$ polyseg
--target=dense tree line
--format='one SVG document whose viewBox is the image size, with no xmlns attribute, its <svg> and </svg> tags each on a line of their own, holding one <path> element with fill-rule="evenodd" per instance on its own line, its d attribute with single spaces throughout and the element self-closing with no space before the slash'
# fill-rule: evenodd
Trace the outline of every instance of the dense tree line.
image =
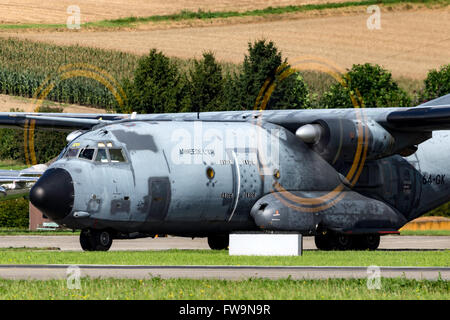
<svg viewBox="0 0 450 320">
<path fill-rule="evenodd" d="M 132 81 L 128 79 L 123 82 L 128 99 L 126 104 L 116 110 L 120 112 L 134 112 L 143 113 L 215 111 L 254 109 L 259 104 L 258 96 L 266 94 L 271 85 L 274 89 L 265 109 L 343 108 L 355 107 L 352 99 L 357 99 L 358 104 L 367 108 L 386 107 L 407 107 L 436 98 L 450 92 L 450 65 L 444 66 L 439 70 L 431 70 L 426 79 L 422 90 L 412 97 L 396 83 L 389 71 L 378 65 L 369 64 L 355 65 L 342 76 L 342 83 L 336 82 L 321 96 L 311 94 L 301 73 L 292 68 L 272 41 L 259 40 L 248 44 L 248 53 L 245 57 L 239 72 L 225 73 L 211 52 L 204 53 L 202 59 L 194 62 L 193 67 L 185 74 L 168 57 L 154 49 L 150 51 L 149 55 L 140 59 Z"/>
</svg>

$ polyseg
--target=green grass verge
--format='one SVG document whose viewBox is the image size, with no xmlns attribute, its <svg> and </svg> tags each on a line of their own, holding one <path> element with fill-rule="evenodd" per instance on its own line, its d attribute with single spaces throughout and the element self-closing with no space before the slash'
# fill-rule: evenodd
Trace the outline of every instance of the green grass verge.
<svg viewBox="0 0 450 320">
<path fill-rule="evenodd" d="M 201 300 L 214 299 L 248 299 L 275 300 L 282 299 L 286 300 L 301 299 L 407 299 L 439 299 L 448 300 L 450 296 L 450 282 L 442 280 L 433 281 L 425 280 L 391 279 L 381 278 L 381 290 L 368 290 L 366 279 L 293 280 L 287 279 L 280 280 L 252 279 L 240 281 L 216 280 L 173 279 L 165 280 L 154 278 L 146 280 L 122 279 L 99 279 L 81 278 L 81 289 L 68 289 L 66 280 L 50 280 L 46 281 L 34 280 L 0 280 L 0 299 L 50 299 L 79 300 L 102 299 L 118 299 L 122 300 L 135 299 L 197 299 Z"/>
<path fill-rule="evenodd" d="M 25 229 L 4 228 L 0 228 L 0 237 L 3 236 L 18 236 L 22 235 L 37 236 L 53 236 L 57 235 L 66 236 L 78 236 L 80 232 L 78 231 L 72 232 L 74 231 L 68 230 L 39 230 L 33 231 Z M 1 237 L 0 240 L 1 242 Z"/>
<path fill-rule="evenodd" d="M 82 28 L 93 28 L 102 27 L 100 28 L 132 27 L 139 23 L 173 21 L 210 19 L 238 17 L 262 16 L 318 10 L 344 8 L 348 7 L 367 6 L 376 4 L 383 5 L 393 5 L 405 3 L 414 4 L 424 4 L 429 5 L 433 4 L 448 5 L 450 2 L 449 0 L 365 0 L 363 1 L 352 1 L 337 3 L 329 3 L 285 6 L 275 7 L 269 7 L 262 9 L 249 10 L 241 12 L 237 11 L 215 11 L 215 12 L 199 10 L 195 11 L 184 10 L 179 13 L 164 15 L 156 15 L 145 17 L 128 17 L 116 19 L 104 20 L 96 22 L 89 22 L 81 25 Z M 57 29 L 66 28 L 65 24 L 6 24 L 0 25 L 0 29 L 10 30 L 15 29 L 34 29 L 38 28 L 47 29 Z"/>
<path fill-rule="evenodd" d="M 28 166 L 17 161 L 13 160 L 1 160 L 0 163 L 0 170 L 21 170 L 27 168 Z"/>
<path fill-rule="evenodd" d="M 58 251 L 42 250 L 18 249 L 0 249 L 0 264 L 103 264 L 126 265 L 253 265 L 290 266 L 306 266 L 310 265 L 325 266 L 368 266 L 372 265 L 383 266 L 450 266 L 450 250 L 440 251 L 317 251 L 305 251 L 302 256 L 292 257 L 233 256 L 229 256 L 228 251 L 196 250 L 175 250 L 149 251 L 125 251 L 91 252 Z"/>
<path fill-rule="evenodd" d="M 26 229 L 14 228 L 4 228 L 0 227 L 0 236 L 28 235 L 32 236 L 37 235 L 47 235 L 78 236 L 81 231 L 63 230 L 40 230 L 34 231 Z M 400 236 L 450 236 L 450 230 L 422 230 L 412 231 L 406 230 L 401 232 Z"/>
<path fill-rule="evenodd" d="M 406 236 L 450 236 L 450 230 L 415 230 L 413 231 L 407 230 L 403 231 L 401 231 L 401 235 Z"/>
</svg>

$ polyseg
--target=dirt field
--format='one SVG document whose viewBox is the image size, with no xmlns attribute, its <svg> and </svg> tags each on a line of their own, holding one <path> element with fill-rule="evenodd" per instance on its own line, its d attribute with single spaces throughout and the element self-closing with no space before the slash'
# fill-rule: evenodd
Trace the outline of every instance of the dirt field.
<svg viewBox="0 0 450 320">
<path fill-rule="evenodd" d="M 34 100 L 26 98 L 6 95 L 0 94 L 0 112 L 8 112 L 12 109 L 19 109 L 26 112 L 34 112 L 35 105 Z M 61 107 L 64 109 L 63 112 L 68 113 L 105 113 L 105 111 L 101 109 L 91 108 L 83 106 L 75 105 L 68 105 L 50 102 L 46 101 L 45 103 L 49 103 L 53 107 Z"/>
<path fill-rule="evenodd" d="M 352 64 L 368 62 L 380 64 L 391 71 L 395 77 L 404 77 L 418 79 L 423 79 L 429 70 L 450 63 L 449 55 L 450 49 L 450 8 L 393 11 L 383 11 L 381 15 L 381 30 L 368 30 L 366 23 L 369 16 L 365 11 L 345 15 L 314 17 L 307 17 L 277 21 L 203 27 L 180 28 L 163 30 L 94 32 L 51 32 L 4 34 L 4 36 L 13 35 L 23 38 L 60 44 L 73 44 L 119 50 L 146 55 L 151 48 L 156 48 L 168 55 L 184 58 L 200 57 L 203 51 L 212 49 L 218 59 L 238 63 L 242 62 L 249 41 L 263 38 L 273 40 L 293 65 L 298 57 L 311 56 L 328 60 L 343 68 L 349 68 Z"/>
<path fill-rule="evenodd" d="M 3 0 L 0 4 L 0 23 L 14 24 L 19 23 L 53 23 L 57 24 L 66 23 L 68 17 L 67 8 L 71 5 L 77 5 L 80 9 L 82 23 L 115 18 L 134 16 L 144 16 L 159 15 L 177 13 L 183 10 L 197 11 L 199 9 L 206 11 L 225 11 L 223 10 L 243 11 L 251 9 L 261 9 L 270 6 L 274 7 L 292 5 L 311 4 L 331 2 L 344 2 L 348 0 L 216 0 L 214 1 L 208 0 L 98 0 L 94 1 L 90 0 L 60 0 L 56 1 L 52 0 Z"/>
</svg>

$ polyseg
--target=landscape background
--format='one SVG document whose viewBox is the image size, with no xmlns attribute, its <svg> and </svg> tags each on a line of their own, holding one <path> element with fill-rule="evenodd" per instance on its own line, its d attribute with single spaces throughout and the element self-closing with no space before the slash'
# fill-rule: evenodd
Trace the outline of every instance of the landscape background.
<svg viewBox="0 0 450 320">
<path fill-rule="evenodd" d="M 420 0 L 350 1 L 316 0 L 220 1 L 192 0 L 174 1 L 116 0 L 88 1 L 8 0 L 0 4 L 0 111 L 83 112 L 137 112 L 142 113 L 165 112 L 185 112 L 253 109 L 258 95 L 266 80 L 273 81 L 277 86 L 268 105 L 268 109 L 284 109 L 353 107 L 349 93 L 359 92 L 364 107 L 401 107 L 414 106 L 450 92 L 450 0 Z M 123 88 L 126 99 L 120 106 L 108 89 L 96 80 L 80 77 L 62 80 L 58 78 L 61 68 L 73 64 L 91 65 L 107 73 Z M 25 159 L 22 130 L 0 129 L 0 159 L 3 168 L 20 168 L 28 166 Z M 46 162 L 56 157 L 64 146 L 66 134 L 57 132 L 35 132 L 35 143 L 38 162 Z M 26 199 L 16 199 L 0 203 L 0 227 L 24 226 L 28 208 Z M 38 111 L 34 98 L 38 88 L 48 78 L 55 80 L 55 85 Z M 80 29 L 68 29 L 67 19 L 74 13 L 67 8 L 73 5 L 79 6 Z M 367 22 L 373 12 L 367 9 L 375 4 L 380 11 L 380 29 L 370 29 Z M 320 68 L 318 64 L 342 71 L 344 86 Z M 286 80 L 280 81 L 280 71 L 291 67 L 295 70 Z M 429 215 L 448 215 L 448 204 L 433 211 Z M 304 61 L 314 62 L 308 66 Z"/>
</svg>

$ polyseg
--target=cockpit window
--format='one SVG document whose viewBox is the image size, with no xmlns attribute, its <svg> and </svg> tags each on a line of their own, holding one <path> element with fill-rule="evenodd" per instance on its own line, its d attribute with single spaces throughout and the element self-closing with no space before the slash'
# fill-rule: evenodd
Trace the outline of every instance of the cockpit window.
<svg viewBox="0 0 450 320">
<path fill-rule="evenodd" d="M 124 162 L 126 161 L 122 152 L 122 149 L 109 149 L 110 156 L 111 162 Z"/>
<path fill-rule="evenodd" d="M 79 155 L 79 158 L 83 159 L 92 160 L 94 155 L 95 149 L 91 148 L 86 148 L 81 151 Z"/>
<path fill-rule="evenodd" d="M 76 157 L 78 153 L 79 149 L 73 148 L 69 148 L 64 157 L 68 158 L 72 157 Z"/>
<path fill-rule="evenodd" d="M 95 161 L 104 163 L 108 162 L 107 151 L 106 149 L 98 149 L 98 150 Z"/>
</svg>

